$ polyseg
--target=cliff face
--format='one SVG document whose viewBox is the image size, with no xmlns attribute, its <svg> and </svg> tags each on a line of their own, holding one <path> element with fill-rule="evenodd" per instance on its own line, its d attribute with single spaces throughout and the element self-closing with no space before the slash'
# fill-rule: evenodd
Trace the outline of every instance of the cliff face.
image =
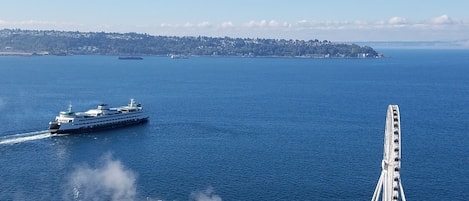
<svg viewBox="0 0 469 201">
<path fill-rule="evenodd" d="M 5 29 L 0 31 L 0 44 L 1 52 L 47 52 L 51 54 L 61 55 L 66 54 L 89 54 L 112 55 L 168 55 L 172 54 L 181 55 L 220 56 L 240 56 L 263 57 L 297 57 L 320 58 L 372 58 L 380 56 L 373 48 L 354 44 L 336 43 L 328 41 L 310 40 L 306 41 L 302 40 L 236 38 L 193 37 L 153 36 L 147 34 L 125 33 L 82 32 L 49 31 L 17 30 Z"/>
</svg>

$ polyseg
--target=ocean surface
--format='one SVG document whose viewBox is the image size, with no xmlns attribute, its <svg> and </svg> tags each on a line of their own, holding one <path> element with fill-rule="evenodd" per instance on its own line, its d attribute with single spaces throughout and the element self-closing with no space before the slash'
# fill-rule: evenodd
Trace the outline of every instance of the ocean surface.
<svg viewBox="0 0 469 201">
<path fill-rule="evenodd" d="M 401 179 L 407 200 L 468 200 L 469 194 L 469 50 L 381 50 L 388 57 L 381 59 L 311 59 L 192 57 L 188 59 L 172 59 L 165 57 L 146 57 L 142 60 L 119 60 L 113 56 L 82 56 L 0 57 L 0 200 L 229 200 L 243 201 L 300 200 L 370 200 L 380 176 L 386 111 L 389 104 L 398 104 L 400 108 L 402 140 Z M 93 133 L 50 137 L 47 132 L 48 122 L 72 103 L 74 111 L 84 111 L 95 107 L 101 103 L 117 106 L 128 104 L 130 98 L 135 98 L 150 115 L 150 122 L 144 125 Z"/>
</svg>

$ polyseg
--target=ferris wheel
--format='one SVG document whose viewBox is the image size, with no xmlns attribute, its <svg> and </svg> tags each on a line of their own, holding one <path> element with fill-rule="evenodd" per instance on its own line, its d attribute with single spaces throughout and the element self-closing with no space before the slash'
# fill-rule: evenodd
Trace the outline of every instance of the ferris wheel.
<svg viewBox="0 0 469 201">
<path fill-rule="evenodd" d="M 382 191 L 382 201 L 397 201 L 399 200 L 406 201 L 403 189 L 401 182 L 400 173 L 401 163 L 400 165 L 401 157 L 401 137 L 400 116 L 399 109 L 398 105 L 389 105 L 387 110 L 385 131 L 384 142 L 384 150 L 382 164 L 382 171 L 371 201 L 378 201 Z"/>
</svg>

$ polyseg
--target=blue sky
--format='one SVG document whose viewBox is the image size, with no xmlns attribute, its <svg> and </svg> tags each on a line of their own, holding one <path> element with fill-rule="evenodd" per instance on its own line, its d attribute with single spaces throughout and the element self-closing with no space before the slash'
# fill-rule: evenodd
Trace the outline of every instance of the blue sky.
<svg viewBox="0 0 469 201">
<path fill-rule="evenodd" d="M 332 0 L 322 1 L 306 0 L 302 1 L 258 0 L 239 0 L 235 1 L 207 0 L 192 1 L 186 0 L 138 0 L 128 1 L 94 0 L 67 1 L 63 0 L 52 0 L 36 1 L 20 0 L 10 1 L 0 0 L 0 29 L 7 28 L 78 31 L 135 32 L 156 35 L 196 36 L 201 35 L 221 37 L 225 36 L 238 37 L 280 38 L 289 39 L 314 39 L 338 41 L 449 41 L 462 40 L 467 41 L 469 37 L 469 0 L 428 0 L 424 1 L 410 0 L 379 1 L 363 0 Z"/>
</svg>

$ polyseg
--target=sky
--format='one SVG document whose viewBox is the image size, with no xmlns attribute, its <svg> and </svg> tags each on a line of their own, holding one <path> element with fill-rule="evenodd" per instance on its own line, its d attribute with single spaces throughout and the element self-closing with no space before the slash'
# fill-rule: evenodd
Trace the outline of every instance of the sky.
<svg viewBox="0 0 469 201">
<path fill-rule="evenodd" d="M 108 32 L 126 32 L 146 33 L 152 35 L 228 37 L 289 39 L 309 40 L 313 39 L 338 41 L 465 41 L 469 47 L 469 0 L 395 0 L 391 1 L 349 0 L 240 0 L 233 1 L 213 0 L 137 0 L 127 1 L 105 0 L 83 0 L 77 1 L 55 0 L 0 0 L 0 29 L 9 28 L 48 30 Z"/>
</svg>

